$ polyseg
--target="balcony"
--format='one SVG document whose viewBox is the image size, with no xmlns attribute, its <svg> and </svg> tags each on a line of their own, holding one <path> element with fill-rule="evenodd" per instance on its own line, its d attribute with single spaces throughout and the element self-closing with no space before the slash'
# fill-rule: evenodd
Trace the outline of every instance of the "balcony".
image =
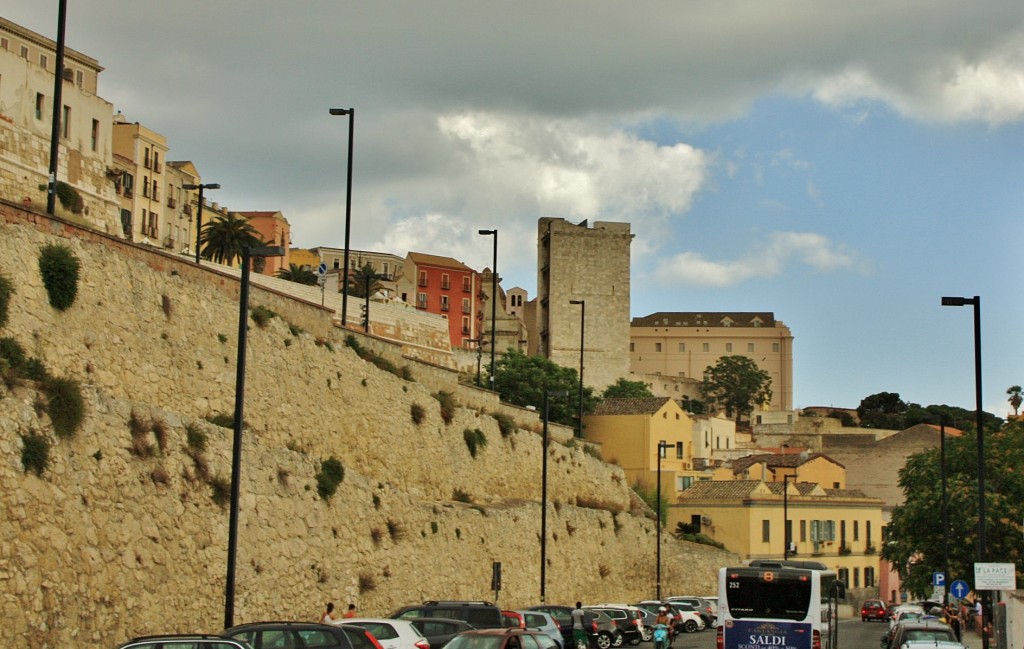
<svg viewBox="0 0 1024 649">
<path fill-rule="evenodd" d="M 418 282 L 418 286 L 421 287 L 427 287 L 428 283 L 427 278 L 423 277 L 421 277 Z"/>
<path fill-rule="evenodd" d="M 449 281 L 442 281 L 441 286 L 442 290 L 450 290 L 451 286 Z"/>
<path fill-rule="evenodd" d="M 172 197 L 168 197 L 167 204 L 168 208 L 174 209 L 177 207 L 177 203 L 176 199 Z"/>
<path fill-rule="evenodd" d="M 465 314 L 470 314 L 471 312 L 471 307 L 468 305 L 463 305 L 462 308 L 462 313 Z"/>
<path fill-rule="evenodd" d="M 166 248 L 173 249 L 175 246 L 175 237 L 167 236 L 164 241 L 164 247 Z"/>
<path fill-rule="evenodd" d="M 447 303 L 442 303 L 440 308 L 442 312 L 448 312 L 449 310 L 449 304 Z"/>
<path fill-rule="evenodd" d="M 191 217 L 192 213 L 191 203 L 186 202 L 183 206 L 183 210 L 182 208 L 183 213 Z"/>
</svg>

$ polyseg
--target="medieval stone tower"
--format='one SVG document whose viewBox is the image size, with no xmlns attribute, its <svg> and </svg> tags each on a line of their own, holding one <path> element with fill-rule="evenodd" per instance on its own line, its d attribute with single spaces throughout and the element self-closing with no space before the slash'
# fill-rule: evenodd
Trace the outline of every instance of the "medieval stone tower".
<svg viewBox="0 0 1024 649">
<path fill-rule="evenodd" d="M 628 223 L 602 222 L 573 224 L 559 218 L 541 218 L 538 223 L 537 353 L 562 366 L 580 369 L 582 323 L 584 383 L 599 391 L 629 373 L 630 301 L 630 247 L 633 236 Z M 570 303 L 583 300 L 583 305 Z"/>
</svg>

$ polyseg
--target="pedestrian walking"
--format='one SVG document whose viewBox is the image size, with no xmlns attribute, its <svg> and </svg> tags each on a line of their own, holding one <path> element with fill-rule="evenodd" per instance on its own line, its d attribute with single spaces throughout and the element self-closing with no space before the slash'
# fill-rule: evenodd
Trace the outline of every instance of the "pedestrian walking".
<svg viewBox="0 0 1024 649">
<path fill-rule="evenodd" d="M 570 614 L 572 620 L 573 638 L 576 649 L 587 649 L 589 644 L 585 629 L 585 613 L 582 608 L 582 603 L 577 601 L 575 607 Z"/>
<path fill-rule="evenodd" d="M 326 624 L 331 624 L 334 620 L 333 614 L 334 608 L 333 602 L 328 602 L 326 605 L 325 612 L 321 616 L 319 622 Z"/>
</svg>

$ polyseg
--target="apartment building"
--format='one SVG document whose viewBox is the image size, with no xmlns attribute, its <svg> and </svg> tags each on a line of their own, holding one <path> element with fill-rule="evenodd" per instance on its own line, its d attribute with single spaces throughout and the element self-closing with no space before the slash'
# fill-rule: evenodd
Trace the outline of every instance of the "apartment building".
<svg viewBox="0 0 1024 649">
<path fill-rule="evenodd" d="M 483 331 L 483 322 L 490 312 L 484 309 L 484 292 L 480 273 L 453 258 L 409 251 L 402 267 L 402 275 L 398 281 L 398 290 L 402 300 L 414 305 L 418 310 L 439 315 L 448 320 L 451 347 L 476 348 Z"/>
<path fill-rule="evenodd" d="M 628 347 L 630 339 L 630 248 L 633 236 L 628 223 L 603 222 L 571 224 L 563 219 L 541 218 L 538 223 L 537 338 L 536 353 L 564 367 L 580 368 L 581 340 L 585 383 L 599 391 L 629 374 L 630 358 Z"/>
<path fill-rule="evenodd" d="M 267 245 L 283 247 L 286 253 L 282 256 L 266 257 L 262 273 L 271 276 L 275 276 L 279 270 L 289 267 L 291 238 L 290 224 L 280 211 L 249 211 L 236 213 L 247 219 L 252 226 Z"/>
<path fill-rule="evenodd" d="M 53 117 L 56 64 L 56 42 L 0 17 L 0 197 L 39 209 L 46 207 Z M 97 95 L 98 77 L 103 69 L 96 60 L 65 46 L 59 139 L 57 181 L 71 185 L 81 200 L 66 207 L 57 201 L 56 214 L 112 234 L 120 232 L 116 203 L 109 171 L 112 165 L 111 130 L 112 105 Z"/>
<path fill-rule="evenodd" d="M 647 316 L 634 318 L 629 328 L 629 348 L 630 370 L 634 375 L 675 377 L 678 381 L 645 381 L 655 394 L 680 398 L 680 394 L 673 393 L 665 394 L 665 387 L 679 386 L 682 394 L 692 390 L 692 381 L 701 381 L 707 368 L 716 364 L 721 357 L 732 355 L 747 356 L 771 377 L 772 398 L 768 406 L 772 410 L 792 410 L 793 396 L 793 337 L 788 327 L 770 312 L 728 312 L 708 313 L 686 312 L 658 312 Z"/>
</svg>

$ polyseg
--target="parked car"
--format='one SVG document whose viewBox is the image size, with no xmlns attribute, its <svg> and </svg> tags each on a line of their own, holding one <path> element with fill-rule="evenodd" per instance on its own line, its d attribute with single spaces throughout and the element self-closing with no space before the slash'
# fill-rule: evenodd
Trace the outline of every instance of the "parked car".
<svg viewBox="0 0 1024 649">
<path fill-rule="evenodd" d="M 117 649 L 254 649 L 244 641 L 217 635 L 195 634 L 168 634 L 137 637 L 121 645 Z"/>
<path fill-rule="evenodd" d="M 222 635 L 233 638 L 244 640 L 256 649 L 268 647 L 315 647 L 319 649 L 355 649 L 349 636 L 343 628 L 332 625 L 308 622 L 268 621 L 249 623 L 235 626 L 223 631 Z"/>
<path fill-rule="evenodd" d="M 633 605 L 629 605 L 618 603 L 604 603 L 593 605 L 596 607 L 610 607 L 628 610 L 633 623 L 636 627 L 639 634 L 639 641 L 651 641 L 653 634 L 653 622 L 655 615 L 645 610 Z"/>
<path fill-rule="evenodd" d="M 934 644 L 938 642 L 956 642 L 955 632 L 949 626 L 936 620 L 929 621 L 913 621 L 896 624 L 886 633 L 881 636 L 881 649 L 901 649 L 904 643 L 911 641 L 926 641 Z"/>
<path fill-rule="evenodd" d="M 414 618 L 409 621 L 428 641 L 432 649 L 438 649 L 443 646 L 456 635 L 465 631 L 473 630 L 472 626 L 463 621 L 449 618 Z"/>
<path fill-rule="evenodd" d="M 483 629 L 468 631 L 461 633 L 455 637 L 446 645 L 444 649 L 553 649 L 557 646 L 554 640 L 547 634 L 537 631 L 512 627 L 514 628 Z"/>
<path fill-rule="evenodd" d="M 439 617 L 460 620 L 469 624 L 476 629 L 491 628 L 501 628 L 505 626 L 500 609 L 492 603 L 484 601 L 453 601 L 426 601 L 421 604 L 402 607 L 390 615 L 391 618 L 410 620 L 419 617 Z"/>
<path fill-rule="evenodd" d="M 616 630 L 616 623 L 606 614 L 600 611 L 585 609 L 585 630 L 588 635 L 590 646 L 600 649 L 609 649 L 614 641 Z M 541 605 L 523 609 L 530 611 L 540 611 L 550 614 L 559 625 L 564 647 L 573 647 L 573 636 L 571 612 L 575 607 L 556 605 Z"/>
<path fill-rule="evenodd" d="M 525 628 L 531 630 L 540 631 L 551 637 L 557 644 L 559 649 L 564 649 L 563 638 L 559 625 L 550 614 L 540 611 L 524 610 L 516 611 L 523 616 Z"/>
<path fill-rule="evenodd" d="M 907 607 L 896 607 L 899 609 L 893 613 L 889 621 L 890 627 L 894 626 L 902 622 L 907 622 L 922 619 L 927 615 L 924 610 L 916 606 L 909 606 Z"/>
<path fill-rule="evenodd" d="M 716 628 L 717 610 L 709 601 L 703 598 L 695 596 L 674 596 L 666 598 L 670 603 L 683 602 L 691 606 L 701 617 L 704 621 L 706 628 Z"/>
<path fill-rule="evenodd" d="M 696 611 L 688 610 L 669 602 L 662 602 L 655 600 L 646 600 L 635 604 L 639 607 L 649 611 L 656 616 L 660 607 L 666 607 L 672 616 L 673 630 L 676 634 L 681 633 L 692 633 L 704 629 L 705 627 L 704 621 Z"/>
<path fill-rule="evenodd" d="M 869 599 L 862 602 L 860 613 L 862 621 L 876 620 L 886 622 L 889 618 L 889 612 L 887 606 L 883 601 L 876 599 Z"/>
<path fill-rule="evenodd" d="M 890 626 L 891 626 L 896 617 L 903 611 L 914 611 L 921 615 L 924 615 L 924 610 L 921 606 L 914 604 L 901 604 L 888 608 L 889 614 Z"/>
<path fill-rule="evenodd" d="M 371 632 L 364 628 L 358 626 L 345 624 L 345 619 L 340 620 L 341 625 L 340 627 L 347 635 L 354 649 L 384 649 Z"/>
<path fill-rule="evenodd" d="M 600 606 L 595 605 L 586 607 L 583 610 L 598 610 L 604 613 L 614 620 L 616 625 L 616 630 L 613 640 L 612 647 L 620 647 L 627 643 L 634 645 L 639 644 L 641 637 L 640 631 L 636 624 L 636 617 L 626 607 Z"/>
<path fill-rule="evenodd" d="M 372 634 L 383 649 L 431 649 L 429 643 L 409 620 L 386 618 L 344 618 L 331 624 L 338 626 L 347 625 L 354 625 L 364 628 Z"/>
</svg>

